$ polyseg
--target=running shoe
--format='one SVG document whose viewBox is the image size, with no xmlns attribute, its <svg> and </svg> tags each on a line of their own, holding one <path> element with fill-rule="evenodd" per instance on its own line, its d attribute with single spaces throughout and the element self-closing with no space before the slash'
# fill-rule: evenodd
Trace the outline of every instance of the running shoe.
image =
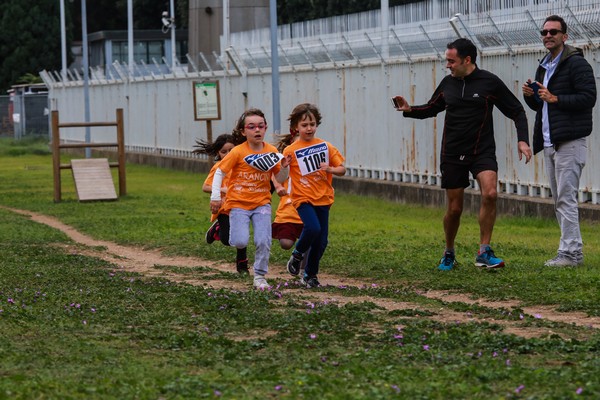
<svg viewBox="0 0 600 400">
<path fill-rule="evenodd" d="M 439 270 L 444 271 L 449 271 L 453 269 L 457 264 L 454 253 L 449 251 L 446 251 L 443 256 L 438 267 Z"/>
<path fill-rule="evenodd" d="M 485 251 L 482 253 L 477 255 L 475 262 L 475 266 L 487 268 L 488 269 L 501 268 L 505 266 L 504 261 L 496 256 L 490 246 L 486 246 Z"/>
<path fill-rule="evenodd" d="M 220 227 L 218 219 L 214 221 L 214 222 L 209 228 L 206 233 L 205 237 L 206 241 L 208 244 L 212 244 L 215 240 L 220 240 L 219 233 L 219 229 Z"/>
</svg>

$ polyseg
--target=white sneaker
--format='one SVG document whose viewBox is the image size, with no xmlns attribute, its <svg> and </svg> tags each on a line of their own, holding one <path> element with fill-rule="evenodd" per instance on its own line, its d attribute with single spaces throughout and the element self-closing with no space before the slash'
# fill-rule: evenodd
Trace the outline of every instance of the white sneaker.
<svg viewBox="0 0 600 400">
<path fill-rule="evenodd" d="M 260 275 L 255 275 L 254 278 L 254 286 L 256 289 L 263 290 L 269 288 L 270 286 L 264 276 Z"/>
<path fill-rule="evenodd" d="M 561 254 L 558 255 L 552 259 L 545 262 L 544 266 L 555 267 L 562 267 L 566 266 L 569 267 L 573 266 L 578 266 L 582 264 L 583 260 L 580 262 L 573 260 Z"/>
</svg>

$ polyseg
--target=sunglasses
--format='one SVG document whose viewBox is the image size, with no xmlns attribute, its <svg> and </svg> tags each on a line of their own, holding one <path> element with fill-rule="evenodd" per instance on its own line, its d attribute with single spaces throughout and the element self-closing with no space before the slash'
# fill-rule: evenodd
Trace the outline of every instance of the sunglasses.
<svg viewBox="0 0 600 400">
<path fill-rule="evenodd" d="M 243 128 L 250 130 L 254 130 L 258 128 L 260 130 L 266 129 L 267 125 L 268 124 L 262 123 L 257 124 L 251 123 L 244 126 L 246 127 Z"/>
<path fill-rule="evenodd" d="M 545 29 L 540 31 L 541 36 L 544 37 L 548 35 L 546 34 L 550 33 L 551 36 L 554 36 L 558 34 L 559 33 L 563 33 L 563 31 L 558 29 L 548 29 L 550 30 Z"/>
</svg>

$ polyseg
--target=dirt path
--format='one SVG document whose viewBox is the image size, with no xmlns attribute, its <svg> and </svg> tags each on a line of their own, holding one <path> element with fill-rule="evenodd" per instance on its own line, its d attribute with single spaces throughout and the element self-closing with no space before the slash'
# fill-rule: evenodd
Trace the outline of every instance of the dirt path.
<svg viewBox="0 0 600 400">
<path fill-rule="evenodd" d="M 148 277 L 161 277 L 172 281 L 201 286 L 245 291 L 251 288 L 250 281 L 230 280 L 209 276 L 181 274 L 159 268 L 158 266 L 192 267 L 206 267 L 219 272 L 234 272 L 233 265 L 209 261 L 197 258 L 164 256 L 160 251 L 120 245 L 116 243 L 94 239 L 52 217 L 28 211 L 0 206 L 5 209 L 28 217 L 32 220 L 63 232 L 76 243 L 64 246 L 67 252 L 99 258 L 113 264 L 124 270 L 141 274 Z M 370 296 L 348 296 L 326 292 L 299 290 L 282 266 L 270 266 L 270 278 L 278 278 L 290 283 L 289 285 L 278 285 L 281 291 L 293 291 L 300 299 L 313 302 L 324 301 L 340 304 L 370 302 L 386 310 L 422 310 L 435 315 L 417 316 L 415 318 L 426 318 L 442 322 L 486 322 L 498 324 L 505 328 L 505 332 L 525 337 L 537 337 L 554 333 L 548 329 L 525 327 L 520 321 L 488 318 L 469 313 L 457 312 L 443 306 L 436 308 L 426 307 L 422 304 L 398 301 Z M 557 312 L 554 307 L 543 306 L 521 307 L 518 301 L 493 302 L 483 299 L 473 299 L 470 295 L 443 291 L 430 290 L 416 293 L 424 297 L 450 303 L 463 303 L 471 305 L 478 305 L 493 309 L 504 309 L 521 308 L 526 314 L 550 321 L 596 329 L 600 329 L 600 318 L 588 316 L 579 312 Z M 368 287 L 377 283 L 355 280 L 327 274 L 320 274 L 321 280 L 330 285 L 339 287 L 343 286 Z"/>
</svg>

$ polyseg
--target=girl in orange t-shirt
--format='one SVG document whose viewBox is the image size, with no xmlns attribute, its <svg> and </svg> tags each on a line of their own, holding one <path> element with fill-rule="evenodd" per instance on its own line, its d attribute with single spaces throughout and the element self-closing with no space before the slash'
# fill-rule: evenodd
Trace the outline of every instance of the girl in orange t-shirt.
<svg viewBox="0 0 600 400">
<path fill-rule="evenodd" d="M 231 151 L 236 144 L 233 134 L 223 134 L 218 136 L 213 143 L 201 140 L 197 140 L 193 153 L 200 154 L 205 154 L 214 157 L 215 162 L 203 184 L 203 191 L 207 193 L 211 193 L 214 174 L 219 165 L 221 160 Z M 230 228 L 228 212 L 222 208 L 215 213 L 212 213 L 211 218 L 212 223 L 205 236 L 207 243 L 212 244 L 215 240 L 219 240 L 226 246 L 230 246 L 229 241 L 229 234 Z M 248 274 L 248 269 L 247 250 L 245 247 L 241 249 L 237 249 L 236 260 L 236 269 L 239 274 Z M 221 191 L 223 198 L 226 195 L 228 179 L 224 179 L 222 183 Z"/>
<path fill-rule="evenodd" d="M 239 119 L 233 136 L 241 137 L 245 141 L 233 148 L 227 156 L 222 160 L 214 174 L 211 197 L 211 210 L 216 213 L 222 206 L 229 212 L 230 226 L 229 243 L 239 249 L 248 245 L 251 222 L 254 230 L 255 255 L 254 270 L 254 288 L 265 289 L 270 286 L 264 277 L 267 273 L 272 238 L 271 223 L 271 199 L 270 184 L 271 176 L 275 175 L 278 182 L 284 182 L 288 177 L 289 158 L 284 158 L 273 145 L 264 142 L 267 125 L 264 115 L 260 109 L 248 109 Z M 225 176 L 229 177 L 225 202 L 222 201 L 221 184 Z"/>
<path fill-rule="evenodd" d="M 297 106 L 293 109 L 288 119 L 290 123 L 290 129 L 298 132 L 299 140 L 286 147 L 283 153 L 285 157 L 290 157 L 290 174 L 291 188 L 290 193 L 293 205 L 296 209 L 303 223 L 303 230 L 287 265 L 288 272 L 293 275 L 299 275 L 303 254 L 309 250 L 301 282 L 308 288 L 320 286 L 317 275 L 320 261 L 328 244 L 329 210 L 334 201 L 334 192 L 332 184 L 332 175 L 343 176 L 346 171 L 343 155 L 330 143 L 315 137 L 317 127 L 321 122 L 322 117 L 317 107 L 313 104 L 305 103 Z"/>
</svg>

